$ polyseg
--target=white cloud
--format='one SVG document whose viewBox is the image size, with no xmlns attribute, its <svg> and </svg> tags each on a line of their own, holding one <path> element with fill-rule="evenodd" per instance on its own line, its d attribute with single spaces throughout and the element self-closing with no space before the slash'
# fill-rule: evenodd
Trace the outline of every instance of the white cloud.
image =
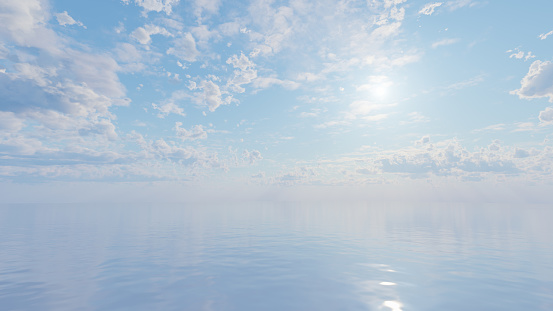
<svg viewBox="0 0 553 311">
<path fill-rule="evenodd" d="M 380 120 L 388 116 L 384 114 L 380 114 L 368 116 L 370 114 L 378 110 L 393 106 L 389 104 L 378 104 L 370 101 L 362 100 L 358 100 L 351 103 L 349 107 L 349 111 L 345 114 L 347 119 L 355 119 L 359 117 L 363 117 L 367 120 L 373 121 Z"/>
<path fill-rule="evenodd" d="M 220 24 L 218 27 L 219 32 L 223 35 L 226 36 L 232 36 L 236 35 L 240 33 L 240 23 L 233 21 L 234 22 L 229 22 Z"/>
<path fill-rule="evenodd" d="M 59 46 L 63 46 L 55 32 L 45 26 L 51 17 L 50 13 L 46 10 L 47 6 L 40 0 L 29 0 L 25 1 L 15 0 L 4 0 L 0 2 L 0 30 L 0 39 L 5 42 L 12 41 L 18 45 L 43 49 L 49 52 L 59 54 L 62 50 Z"/>
<path fill-rule="evenodd" d="M 406 121 L 401 121 L 400 124 L 402 125 L 418 123 L 423 123 L 428 122 L 431 120 L 429 118 L 423 115 L 419 112 L 417 112 L 416 111 L 408 114 L 409 119 Z"/>
<path fill-rule="evenodd" d="M 553 35 L 553 30 L 550 31 L 546 33 L 540 34 L 539 37 L 541 40 L 545 40 L 548 36 Z"/>
<path fill-rule="evenodd" d="M 415 145 L 424 145 L 430 143 L 430 137 L 428 136 L 423 136 L 423 137 L 415 142 Z"/>
<path fill-rule="evenodd" d="M 206 139 L 207 137 L 207 132 L 204 130 L 202 125 L 195 125 L 191 128 L 193 129 L 188 130 L 181 128 L 182 124 L 182 122 L 176 122 L 175 126 L 176 136 L 180 139 L 184 141 L 185 140 L 189 140 Z"/>
<path fill-rule="evenodd" d="M 194 38 L 191 33 L 184 33 L 181 37 L 177 38 L 173 41 L 175 47 L 172 47 L 167 50 L 167 54 L 173 55 L 183 60 L 190 62 L 194 62 L 200 54 L 196 47 L 196 43 Z"/>
<path fill-rule="evenodd" d="M 157 115 L 160 118 L 164 118 L 170 114 L 172 113 L 178 115 L 185 116 L 184 109 L 172 102 L 168 102 L 168 103 L 158 106 L 157 104 L 153 103 L 152 104 L 153 109 L 158 110 L 161 112 Z"/>
<path fill-rule="evenodd" d="M 553 122 L 553 108 L 551 107 L 547 107 L 547 108 L 539 113 L 539 118 L 541 122 L 543 122 L 548 123 Z"/>
<path fill-rule="evenodd" d="M 413 149 L 398 150 L 391 154 L 383 156 L 375 162 L 380 164 L 380 169 L 384 172 L 389 173 L 406 174 L 413 178 L 427 178 L 430 174 L 438 176 L 456 176 L 466 179 L 473 179 L 480 180 L 487 174 L 518 174 L 522 172 L 513 161 L 513 154 L 504 153 L 499 150 L 483 149 L 473 152 L 468 151 L 456 141 L 442 142 L 439 144 L 430 144 L 429 141 L 423 144 L 419 144 L 420 147 Z"/>
<path fill-rule="evenodd" d="M 76 21 L 69 15 L 67 11 L 62 12 L 64 13 L 56 13 L 55 15 L 59 25 L 63 26 L 68 25 L 75 25 L 80 26 L 86 29 L 86 25 L 85 27 L 82 22 L 78 21 Z"/>
<path fill-rule="evenodd" d="M 428 3 L 417 13 L 427 15 L 432 15 L 437 7 L 441 6 L 444 3 L 440 2 L 437 2 L 433 3 Z"/>
<path fill-rule="evenodd" d="M 467 80 L 454 83 L 445 87 L 444 89 L 449 90 L 458 90 L 463 89 L 469 87 L 475 86 L 479 84 L 484 81 L 484 77 L 483 75 L 479 75 L 474 77 Z"/>
<path fill-rule="evenodd" d="M 393 23 L 387 24 L 379 27 L 374 30 L 371 34 L 372 37 L 376 39 L 385 39 L 396 35 L 400 32 L 401 22 L 395 22 Z"/>
<path fill-rule="evenodd" d="M 232 100 L 232 96 L 229 95 L 223 98 L 223 94 L 217 84 L 210 80 L 204 80 L 196 87 L 202 90 L 202 92 L 198 92 L 195 94 L 196 96 L 194 99 L 196 103 L 201 106 L 207 106 L 210 112 L 215 111 L 218 107 L 222 105 L 226 105 L 230 104 Z"/>
<path fill-rule="evenodd" d="M 220 0 L 195 0 L 194 3 L 194 8 L 195 6 L 194 13 L 200 22 L 202 18 L 203 13 L 213 14 L 217 14 L 220 4 Z"/>
<path fill-rule="evenodd" d="M 228 64 L 232 64 L 234 68 L 239 69 L 234 71 L 234 76 L 229 80 L 227 84 L 233 91 L 237 93 L 242 93 L 246 90 L 241 86 L 250 83 L 257 78 L 257 70 L 254 70 L 255 64 L 251 61 L 245 55 L 241 53 L 240 57 L 234 55 L 225 61 Z"/>
<path fill-rule="evenodd" d="M 135 4 L 143 8 L 144 10 L 144 15 L 152 11 L 159 12 L 165 12 L 169 16 L 172 12 L 172 7 L 177 5 L 179 2 L 179 0 L 134 0 Z M 127 4 L 132 0 L 122 0 L 123 3 Z"/>
<path fill-rule="evenodd" d="M 490 131 L 501 131 L 505 130 L 505 124 L 499 123 L 501 124 L 495 124 L 487 126 L 483 128 L 474 130 L 473 132 Z"/>
<path fill-rule="evenodd" d="M 277 8 L 273 8 L 270 1 L 260 0 L 256 0 L 251 3 L 249 9 L 250 15 L 258 31 L 252 31 L 251 29 L 241 28 L 241 32 L 248 34 L 251 40 L 258 44 L 255 48 L 258 54 L 267 56 L 280 52 L 288 42 L 294 32 L 294 25 L 298 20 L 292 8 L 285 6 L 280 6 Z"/>
<path fill-rule="evenodd" d="M 432 48 L 436 48 L 441 46 L 445 46 L 454 44 L 460 41 L 459 39 L 455 38 L 447 38 L 439 41 L 435 42 L 432 44 Z"/>
<path fill-rule="evenodd" d="M 133 31 L 130 35 L 133 38 L 139 42 L 144 45 L 149 44 L 151 41 L 151 36 L 154 35 L 159 34 L 168 37 L 172 37 L 173 35 L 165 29 L 165 28 L 153 25 L 149 24 L 151 25 L 146 25 L 143 27 L 139 27 Z"/>
<path fill-rule="evenodd" d="M 268 88 L 274 85 L 277 85 L 289 90 L 293 90 L 297 89 L 300 85 L 299 83 L 293 81 L 287 80 L 282 80 L 277 78 L 271 77 L 259 77 L 253 81 L 253 86 L 256 88 L 263 89 Z"/>
<path fill-rule="evenodd" d="M 20 118 L 17 117 L 13 112 L 9 111 L 0 111 L 0 130 L 7 131 L 12 131 L 16 132 L 20 130 L 24 127 L 25 123 L 24 119 Z"/>
<path fill-rule="evenodd" d="M 472 0 L 450 0 L 452 1 L 448 1 L 445 3 L 445 7 L 446 5 L 450 11 L 453 11 L 467 6 L 472 7 L 478 3 Z"/>
<path fill-rule="evenodd" d="M 521 88 L 510 92 L 512 94 L 518 95 L 521 98 L 527 99 L 549 97 L 549 101 L 553 103 L 553 63 L 549 61 L 544 61 L 536 60 L 531 65 L 527 74 L 521 81 Z"/>
<path fill-rule="evenodd" d="M 247 161 L 250 164 L 254 164 L 255 162 L 260 160 L 264 158 L 262 157 L 261 153 L 257 150 L 251 150 L 253 151 L 244 150 L 243 154 L 242 155 L 243 159 Z"/>
<path fill-rule="evenodd" d="M 531 51 L 527 52 L 525 57 L 525 52 L 521 51 L 517 48 L 513 49 L 515 50 L 509 50 L 505 52 L 508 53 L 513 53 L 511 54 L 510 54 L 509 58 L 522 59 L 523 57 L 525 61 L 530 60 L 528 59 L 534 58 L 537 56 L 533 55 Z"/>
<path fill-rule="evenodd" d="M 321 129 L 323 129 L 336 126 L 340 126 L 349 125 L 350 123 L 350 122 L 343 120 L 334 120 L 332 121 L 328 121 L 321 124 L 314 125 L 314 128 Z"/>
</svg>

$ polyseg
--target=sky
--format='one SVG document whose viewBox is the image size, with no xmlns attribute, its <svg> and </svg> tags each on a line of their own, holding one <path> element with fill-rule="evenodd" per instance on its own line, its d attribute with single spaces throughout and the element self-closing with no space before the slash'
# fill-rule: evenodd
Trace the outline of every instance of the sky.
<svg viewBox="0 0 553 311">
<path fill-rule="evenodd" d="M 209 196 L 281 189 L 312 195 L 353 188 L 370 196 L 386 192 L 392 197 L 427 189 L 450 189 L 445 193 L 487 192 L 508 198 L 510 190 L 531 189 L 529 197 L 547 198 L 553 183 L 553 2 L 548 0 L 524 1 L 499 1 L 451 0 L 436 2 L 402 0 L 236 1 L 206 0 L 109 0 L 87 1 L 51 0 L 2 0 L 0 4 L 0 111 L 0 192 L 5 202 L 84 196 L 88 198 L 151 195 L 170 197 L 195 195 Z"/>
</svg>

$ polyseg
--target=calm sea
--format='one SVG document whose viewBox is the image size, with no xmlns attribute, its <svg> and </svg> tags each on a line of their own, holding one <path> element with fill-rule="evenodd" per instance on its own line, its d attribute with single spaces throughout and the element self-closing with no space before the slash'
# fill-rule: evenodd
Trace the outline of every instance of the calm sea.
<svg viewBox="0 0 553 311">
<path fill-rule="evenodd" d="M 482 205 L 442 204 L 425 205 L 355 204 L 246 203 L 210 205 L 191 204 L 177 205 L 0 205 L 0 310 L 327 310 L 380 310 L 402 311 L 553 310 L 553 207 L 526 205 Z"/>
</svg>

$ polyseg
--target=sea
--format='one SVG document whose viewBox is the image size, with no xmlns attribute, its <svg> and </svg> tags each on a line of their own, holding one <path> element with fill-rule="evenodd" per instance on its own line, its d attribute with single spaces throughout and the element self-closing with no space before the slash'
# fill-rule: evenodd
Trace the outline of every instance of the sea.
<svg viewBox="0 0 553 311">
<path fill-rule="evenodd" d="M 464 311 L 553 310 L 553 207 L 544 205 L 451 203 L 399 204 L 356 202 L 232 202 L 234 203 L 129 204 L 0 204 L 0 310 L 240 310 L 303 310 Z"/>
</svg>

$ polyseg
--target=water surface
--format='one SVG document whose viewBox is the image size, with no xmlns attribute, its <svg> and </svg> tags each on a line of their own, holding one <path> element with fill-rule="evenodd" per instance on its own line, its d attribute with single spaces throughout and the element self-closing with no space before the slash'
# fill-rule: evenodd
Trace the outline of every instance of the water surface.
<svg viewBox="0 0 553 311">
<path fill-rule="evenodd" d="M 258 203 L 206 205 L 0 205 L 0 310 L 390 310 L 394 311 L 421 310 L 553 310 L 553 209 L 547 206 L 442 204 L 421 205 Z"/>
</svg>

